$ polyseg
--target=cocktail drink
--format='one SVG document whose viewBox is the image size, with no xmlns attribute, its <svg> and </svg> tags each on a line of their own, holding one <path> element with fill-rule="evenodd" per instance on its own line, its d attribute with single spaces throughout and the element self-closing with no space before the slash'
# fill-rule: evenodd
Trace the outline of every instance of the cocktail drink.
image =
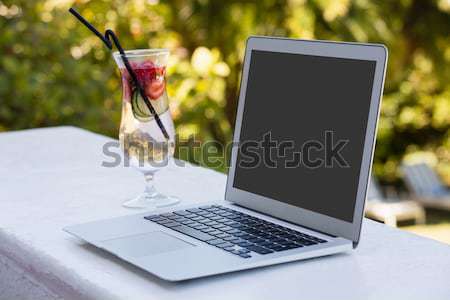
<svg viewBox="0 0 450 300">
<path fill-rule="evenodd" d="M 164 135 L 153 114 L 140 94 L 124 64 L 120 53 L 115 52 L 113 56 L 121 72 L 123 96 L 122 107 L 122 116 L 119 137 L 125 160 L 131 165 L 143 173 L 146 181 L 146 186 L 144 192 L 136 198 L 125 202 L 123 206 L 137 208 L 153 208 L 173 205 L 180 201 L 176 198 L 158 193 L 153 185 L 153 179 L 155 172 L 167 165 L 173 155 L 175 143 L 174 138 L 175 134 L 173 122 L 170 114 L 165 79 L 169 52 L 164 49 L 145 49 L 124 51 L 137 78 L 152 106 L 159 117 L 168 135 L 168 140 Z"/>
</svg>

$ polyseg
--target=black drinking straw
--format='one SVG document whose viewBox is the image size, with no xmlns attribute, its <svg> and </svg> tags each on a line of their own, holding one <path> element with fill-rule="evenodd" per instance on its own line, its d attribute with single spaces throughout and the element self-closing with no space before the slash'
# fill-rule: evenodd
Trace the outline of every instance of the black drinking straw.
<svg viewBox="0 0 450 300">
<path fill-rule="evenodd" d="M 112 50 L 114 44 L 118 50 L 121 56 L 126 68 L 139 92 L 149 110 L 154 116 L 155 119 L 165 138 L 169 141 L 169 136 L 159 116 L 156 112 L 152 105 L 147 97 L 143 88 L 139 82 L 135 73 L 131 67 L 123 49 L 120 44 L 119 40 L 115 34 L 111 29 L 107 29 L 104 36 L 91 24 L 78 13 L 74 8 L 70 8 L 69 11 L 72 14 L 82 23 L 103 41 L 106 46 L 111 50 Z M 113 44 L 111 41 L 112 38 Z"/>
</svg>

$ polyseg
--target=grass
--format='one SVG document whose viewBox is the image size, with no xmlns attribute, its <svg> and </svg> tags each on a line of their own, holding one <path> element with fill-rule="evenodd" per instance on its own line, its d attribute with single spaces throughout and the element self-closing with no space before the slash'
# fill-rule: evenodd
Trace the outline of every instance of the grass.
<svg viewBox="0 0 450 300">
<path fill-rule="evenodd" d="M 422 225 L 407 225 L 400 228 L 414 233 L 418 235 L 437 240 L 450 245 L 450 212 L 447 212 L 435 210 L 426 210 L 427 220 L 426 224 Z"/>
</svg>

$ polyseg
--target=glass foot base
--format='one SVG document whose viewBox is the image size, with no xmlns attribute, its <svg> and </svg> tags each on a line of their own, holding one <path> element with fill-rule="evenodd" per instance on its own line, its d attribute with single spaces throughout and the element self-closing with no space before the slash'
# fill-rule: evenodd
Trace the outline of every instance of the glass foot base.
<svg viewBox="0 0 450 300">
<path fill-rule="evenodd" d="M 123 206 L 128 208 L 147 209 L 153 209 L 170 206 L 177 204 L 181 201 L 177 198 L 172 196 L 168 196 L 161 194 L 157 193 L 150 196 L 145 194 L 139 196 L 122 204 Z"/>
</svg>

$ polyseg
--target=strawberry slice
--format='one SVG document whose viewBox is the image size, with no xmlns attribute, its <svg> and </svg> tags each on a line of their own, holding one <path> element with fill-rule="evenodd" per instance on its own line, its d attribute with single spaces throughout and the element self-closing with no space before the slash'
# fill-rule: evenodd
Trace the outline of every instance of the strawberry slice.
<svg viewBox="0 0 450 300">
<path fill-rule="evenodd" d="M 138 80 L 145 90 L 147 96 L 152 100 L 156 100 L 160 98 L 163 94 L 165 89 L 165 67 L 161 67 L 155 66 L 152 61 L 146 61 L 142 62 L 129 62 L 136 75 Z M 132 90 L 131 86 L 133 86 L 131 81 L 131 77 L 125 68 L 122 73 L 123 79 L 124 82 L 128 83 L 123 85 L 124 93 L 124 97 L 126 101 L 130 101 Z"/>
<path fill-rule="evenodd" d="M 150 83 L 145 87 L 146 94 L 151 100 L 155 100 L 162 96 L 164 92 L 165 88 L 165 82 L 163 78 L 161 79 L 157 79 L 150 81 Z"/>
</svg>

